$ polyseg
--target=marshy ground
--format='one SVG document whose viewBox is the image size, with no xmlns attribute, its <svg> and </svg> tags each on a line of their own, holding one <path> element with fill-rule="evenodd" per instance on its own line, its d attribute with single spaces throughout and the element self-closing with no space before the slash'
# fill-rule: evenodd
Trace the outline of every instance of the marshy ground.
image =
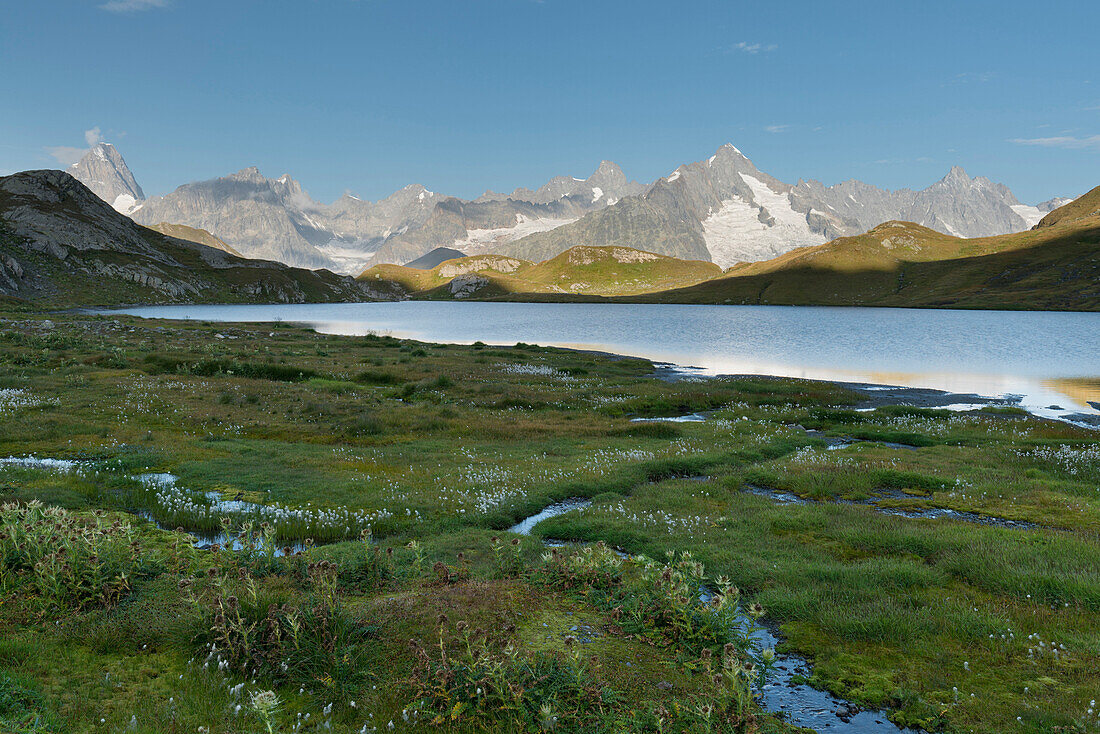
<svg viewBox="0 0 1100 734">
<path fill-rule="evenodd" d="M 793 731 L 745 697 L 768 660 L 735 630 L 757 603 L 787 650 L 812 660 L 811 683 L 903 725 L 953 732 L 1093 732 L 1100 723 L 1100 444 L 1094 431 L 998 408 L 962 413 L 887 404 L 860 412 L 861 394 L 830 383 L 761 378 L 659 380 L 650 362 L 536 347 L 447 346 L 376 337 L 330 337 L 286 325 L 212 325 L 10 310 L 0 326 L 0 459 L 38 457 L 72 464 L 0 463 L 4 531 L 0 538 L 0 730 L 78 732 L 384 731 L 435 727 L 450 731 Z M 528 538 L 507 532 L 517 521 L 570 497 L 593 503 L 539 523 Z M 246 548 L 236 553 L 195 549 L 191 533 L 214 538 L 228 515 Z M 699 587 L 717 591 L 729 579 L 723 605 L 698 600 Z M 697 413 L 704 421 L 634 421 Z M 174 475 L 174 484 L 140 479 L 155 472 Z M 574 542 L 549 551 L 537 537 Z"/>
</svg>

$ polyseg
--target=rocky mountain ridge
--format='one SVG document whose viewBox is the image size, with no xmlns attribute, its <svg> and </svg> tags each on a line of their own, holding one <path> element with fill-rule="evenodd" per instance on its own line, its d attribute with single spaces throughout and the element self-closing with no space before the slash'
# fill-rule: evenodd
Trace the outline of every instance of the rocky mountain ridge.
<svg viewBox="0 0 1100 734">
<path fill-rule="evenodd" d="M 68 173 L 88 186 L 94 193 L 122 214 L 129 214 L 145 200 L 144 194 L 122 156 L 112 144 L 101 142 L 96 144 L 77 162 L 68 168 Z"/>
<path fill-rule="evenodd" d="M 0 177 L 0 295 L 38 303 L 63 305 L 118 305 L 130 303 L 219 302 L 278 303 L 371 300 L 378 294 L 368 286 L 330 272 L 298 269 L 276 262 L 241 258 L 221 249 L 170 236 L 139 225 L 107 204 L 103 199 L 63 170 L 40 170 Z"/>
<path fill-rule="evenodd" d="M 471 201 L 443 195 L 412 184 L 375 203 L 346 194 L 329 205 L 317 202 L 288 174 L 271 180 L 252 167 L 227 176 L 183 185 L 167 195 L 140 201 L 141 191 L 122 161 L 118 180 L 108 186 L 110 160 L 122 158 L 110 144 L 99 144 L 79 163 L 78 177 L 100 187 L 101 198 L 122 206 L 136 221 L 152 226 L 165 221 L 207 231 L 247 257 L 267 258 L 297 266 L 355 274 L 376 263 L 409 263 L 442 246 L 465 254 L 500 253 L 535 261 L 546 260 L 576 245 L 630 247 L 684 259 L 710 260 L 722 267 L 766 260 L 798 248 L 864 232 L 890 219 L 912 221 L 949 235 L 971 237 L 1018 232 L 1035 225 L 1048 212 L 1069 200 L 1055 199 L 1033 206 L 1020 203 L 1007 187 L 954 166 L 943 179 L 922 190 L 885 190 L 853 179 L 830 186 L 809 179 L 789 185 L 761 171 L 736 147 L 726 144 L 707 160 L 683 165 L 647 186 L 629 180 L 616 164 L 604 160 L 588 178 L 557 176 L 536 189 L 516 188 L 510 195 L 488 192 Z"/>
<path fill-rule="evenodd" d="M 555 230 L 523 237 L 499 251 L 533 260 L 546 259 L 576 244 L 629 246 L 681 258 L 708 259 L 726 268 L 740 262 L 765 261 L 801 247 L 861 233 L 885 221 L 908 220 L 952 236 L 973 237 L 1019 232 L 1032 227 L 1042 216 L 1043 208 L 1055 206 L 1065 200 L 1052 200 L 1034 208 L 1021 204 L 1007 187 L 983 177 L 970 178 L 961 167 L 953 167 L 943 179 L 920 191 L 905 189 L 890 191 L 852 180 L 831 186 L 804 179 L 791 186 L 761 171 L 733 145 L 725 145 L 706 161 L 684 165 L 654 183 L 645 193 L 632 197 Z"/>
</svg>

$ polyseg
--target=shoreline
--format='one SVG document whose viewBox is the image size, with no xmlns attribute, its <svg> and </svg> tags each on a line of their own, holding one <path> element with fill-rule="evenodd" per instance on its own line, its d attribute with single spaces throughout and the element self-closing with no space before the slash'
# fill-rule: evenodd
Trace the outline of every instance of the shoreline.
<svg viewBox="0 0 1100 734">
<path fill-rule="evenodd" d="M 1036 419 L 1056 421 L 1094 430 L 1100 430 L 1100 406 L 1091 403 L 1097 413 L 1086 413 L 1079 407 L 1068 409 L 1058 407 L 1065 415 L 1044 415 L 1022 405 L 1019 397 L 997 397 L 975 393 L 960 393 L 935 388 L 823 378 L 803 378 L 770 373 L 710 373 L 699 367 L 655 360 L 644 357 L 597 349 L 539 344 L 533 343 L 537 346 L 602 357 L 611 360 L 644 360 L 654 365 L 653 377 L 670 382 L 686 379 L 731 379 L 762 378 L 796 380 L 833 384 L 861 393 L 865 399 L 854 409 L 863 411 L 889 405 L 899 405 L 933 409 L 947 409 L 962 413 L 974 413 L 985 407 L 1017 407 Z M 187 318 L 146 317 L 126 313 L 121 308 L 73 308 L 59 313 L 93 316 L 124 317 L 152 321 L 204 324 L 213 327 L 260 325 L 303 328 L 327 336 L 345 337 L 355 335 L 318 331 L 316 324 L 302 321 L 224 321 Z M 471 344 L 475 342 L 440 342 L 408 337 L 394 337 L 425 344 Z M 515 345 L 484 342 L 489 346 L 509 348 Z M 1012 416 L 1000 415 L 1006 420 Z"/>
<path fill-rule="evenodd" d="M 986 396 L 975 393 L 960 393 L 932 388 L 812 378 L 798 378 L 758 373 L 722 374 L 692 374 L 687 371 L 703 369 L 666 363 L 654 363 L 657 368 L 654 374 L 660 380 L 675 382 L 685 379 L 729 379 L 766 378 L 826 383 L 846 388 L 861 393 L 864 397 L 863 401 L 852 409 L 859 411 L 868 411 L 887 406 L 909 406 L 919 408 L 952 410 L 961 414 L 976 413 L 983 415 L 995 415 L 1004 419 L 1013 419 L 1011 415 L 982 412 L 983 407 L 1013 407 L 1025 411 L 1026 415 L 1033 418 L 1068 423 L 1081 427 L 1100 430 L 1100 414 L 1069 412 L 1064 416 L 1054 417 L 1040 415 L 1019 404 L 1019 399 Z"/>
</svg>

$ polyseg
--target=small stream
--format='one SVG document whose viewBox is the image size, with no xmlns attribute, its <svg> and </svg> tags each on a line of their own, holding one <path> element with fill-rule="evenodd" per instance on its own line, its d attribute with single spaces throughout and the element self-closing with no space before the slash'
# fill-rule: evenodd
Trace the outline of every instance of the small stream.
<svg viewBox="0 0 1100 734">
<path fill-rule="evenodd" d="M 881 712 L 861 710 L 858 706 L 800 681 L 810 677 L 810 664 L 805 658 L 791 653 L 777 653 L 773 676 L 758 690 L 759 700 L 765 711 L 783 713 L 791 724 L 821 731 L 833 731 L 843 734 L 917 734 L 916 730 L 900 728 L 891 722 Z M 984 524 L 1023 528 L 1038 527 L 1033 524 L 939 508 L 910 511 L 876 507 L 876 498 L 864 501 L 843 501 L 849 504 L 867 504 L 884 513 L 912 517 L 945 517 Z M 510 527 L 509 532 L 526 535 L 541 521 L 590 506 L 593 500 L 586 498 L 570 498 L 552 504 Z M 0 457 L 0 467 L 11 466 L 65 473 L 83 470 L 85 461 L 31 457 Z M 249 513 L 264 506 L 238 499 L 225 499 L 213 491 L 204 495 L 213 510 L 230 514 Z M 170 473 L 152 472 L 133 476 L 135 480 L 153 489 L 175 489 L 179 478 Z M 221 533 L 211 534 L 186 531 L 195 538 L 195 547 L 207 548 L 216 543 L 226 548 L 241 549 L 240 542 Z M 749 485 L 744 490 L 786 504 L 807 504 L 814 502 L 790 493 Z M 762 648 L 775 648 L 782 640 L 768 628 L 756 628 L 751 637 Z M 140 516 L 153 522 L 163 529 L 171 530 L 144 511 Z M 305 544 L 288 544 L 292 551 L 304 550 Z M 547 540 L 547 545 L 561 545 L 562 541 Z M 749 620 L 745 617 L 740 623 L 749 626 Z M 283 555 L 281 546 L 275 553 Z"/>
<path fill-rule="evenodd" d="M 508 529 L 509 532 L 525 535 L 529 535 L 536 524 L 544 520 L 575 510 L 584 509 L 592 504 L 592 500 L 585 498 L 571 498 L 549 505 L 538 513 L 522 520 Z"/>
<path fill-rule="evenodd" d="M 983 525 L 1019 529 L 1032 529 L 1044 527 L 1034 523 L 966 511 L 959 511 L 946 508 L 930 508 L 908 509 L 885 507 L 876 504 L 883 499 L 898 499 L 911 500 L 920 498 L 897 490 L 884 492 L 879 496 L 861 500 L 835 499 L 830 501 L 839 504 L 868 506 L 881 514 L 916 519 L 935 519 L 946 518 Z M 805 498 L 789 492 L 755 485 L 745 485 L 742 491 L 771 499 L 781 504 L 808 505 L 826 501 Z"/>
<path fill-rule="evenodd" d="M 841 734 L 918 734 L 917 730 L 901 728 L 889 721 L 883 712 L 862 710 L 858 706 L 794 679 L 806 679 L 811 675 L 810 664 L 806 659 L 792 653 L 777 653 L 772 676 L 758 691 L 758 700 L 766 711 L 784 714 L 787 721 L 797 726 Z M 574 498 L 555 503 L 509 528 L 510 532 L 529 535 L 536 524 L 543 520 L 591 506 L 591 499 Z M 757 627 L 750 637 L 763 649 L 770 648 L 774 649 L 782 640 L 767 628 Z M 749 628 L 749 618 L 742 618 L 739 623 Z M 557 544 L 561 541 L 551 541 L 547 544 Z"/>
</svg>

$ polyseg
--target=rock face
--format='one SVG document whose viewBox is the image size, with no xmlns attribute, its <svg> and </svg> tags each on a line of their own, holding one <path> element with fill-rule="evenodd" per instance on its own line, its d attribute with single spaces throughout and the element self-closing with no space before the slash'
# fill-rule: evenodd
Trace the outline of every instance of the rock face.
<svg viewBox="0 0 1100 734">
<path fill-rule="evenodd" d="M 1026 215 L 1030 208 L 1020 204 L 1009 189 L 984 177 L 970 178 L 962 168 L 955 166 L 944 178 L 921 191 L 907 190 L 887 191 L 855 181 L 847 181 L 828 188 L 815 181 L 800 181 L 791 194 L 803 207 L 808 206 L 839 218 L 841 224 L 835 236 L 855 235 L 890 220 L 911 221 L 953 236 L 976 237 L 1017 232 L 1031 226 Z"/>
<path fill-rule="evenodd" d="M 167 195 L 150 199 L 132 213 L 135 220 L 150 225 L 164 221 L 205 230 L 246 256 L 268 258 L 302 267 L 331 269 L 337 272 L 357 274 L 373 262 L 407 263 L 443 246 L 467 254 L 488 251 L 528 234 L 555 228 L 645 189 L 641 184 L 628 181 L 619 167 L 605 160 L 588 179 L 557 177 L 535 191 L 519 189 L 509 195 L 487 193 L 473 202 L 444 196 L 412 184 L 375 203 L 346 195 L 329 205 L 316 202 L 288 175 L 268 180 L 255 168 L 248 168 L 226 177 L 183 185 Z"/>
<path fill-rule="evenodd" d="M 500 248 L 502 252 L 533 260 L 544 260 L 576 245 L 627 246 L 681 258 L 710 260 L 725 268 L 736 263 L 767 260 L 803 246 L 819 244 L 837 237 L 856 235 L 890 219 L 912 221 L 953 236 L 974 237 L 1017 232 L 1034 225 L 1041 217 L 1040 208 L 1020 204 L 1008 188 L 982 177 L 972 178 L 956 166 L 942 180 L 921 191 L 908 190 L 888 191 L 854 180 L 828 187 L 816 181 L 799 181 L 796 185 L 786 184 L 762 172 L 733 145 L 725 145 L 706 161 L 683 166 L 655 182 L 648 190 L 554 230 L 527 236 Z M 1053 206 L 1057 199 L 1040 206 Z"/>
<path fill-rule="evenodd" d="M 628 180 L 620 168 L 612 162 L 604 160 L 588 179 L 560 176 L 554 178 L 535 191 L 519 187 L 509 195 L 487 192 L 471 202 L 451 197 L 440 201 L 423 224 L 388 236 L 371 258 L 371 263 L 408 263 L 440 247 L 457 250 L 467 255 L 502 251 L 508 244 L 533 233 L 549 231 L 573 222 L 586 214 L 614 204 L 624 197 L 640 193 L 646 189 L 642 184 Z"/>
<path fill-rule="evenodd" d="M 68 169 L 69 174 L 83 183 L 98 196 L 118 211 L 128 215 L 146 198 L 122 156 L 111 143 L 98 143 L 85 154 L 82 159 Z"/>
<path fill-rule="evenodd" d="M 247 257 L 272 259 L 295 266 L 313 268 L 334 267 L 334 259 L 318 249 L 335 239 L 331 232 L 309 214 L 318 207 L 302 190 L 298 183 L 286 175 L 274 180 L 267 179 L 255 168 L 248 168 L 226 177 L 183 185 L 168 195 L 150 199 L 132 215 L 136 221 L 150 225 L 167 222 L 206 230 Z"/>
<path fill-rule="evenodd" d="M 302 302 L 372 300 L 374 290 L 352 279 L 327 272 L 303 270 L 270 261 L 242 259 L 227 252 L 144 228 L 107 205 L 101 198 L 66 172 L 44 169 L 0 177 L 0 294 L 28 300 L 59 305 L 109 305 L 129 303 L 214 302 Z"/>
</svg>

